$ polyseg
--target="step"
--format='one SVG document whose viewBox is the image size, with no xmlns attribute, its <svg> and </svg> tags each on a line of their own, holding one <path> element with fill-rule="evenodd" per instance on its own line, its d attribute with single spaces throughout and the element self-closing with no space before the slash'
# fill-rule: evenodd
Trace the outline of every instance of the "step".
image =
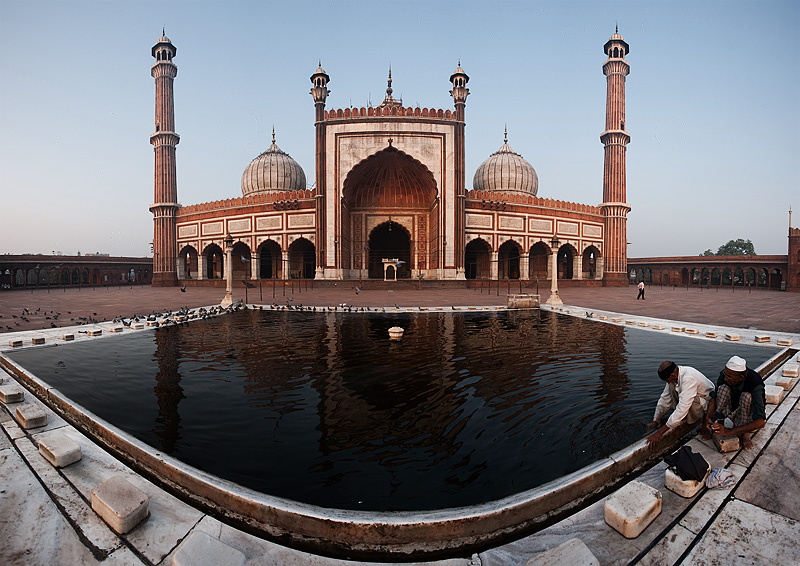
<svg viewBox="0 0 800 566">
<path fill-rule="evenodd" d="M 76 442 L 72 440 L 65 435 L 60 433 L 55 433 L 38 439 L 38 448 L 43 457 L 49 461 L 55 468 L 63 468 L 82 459 L 82 455 L 81 446 Z"/>
<path fill-rule="evenodd" d="M 731 333 L 726 333 L 724 338 L 728 341 L 738 341 L 740 340 L 740 336 L 739 334 Z"/>
<path fill-rule="evenodd" d="M 0 402 L 5 404 L 22 402 L 24 399 L 24 390 L 19 386 L 15 384 L 7 384 L 0 387 Z"/>
<path fill-rule="evenodd" d="M 776 385 L 782 388 L 787 391 L 791 390 L 794 383 L 795 378 L 782 376 L 776 379 Z"/>
<path fill-rule="evenodd" d="M 764 387 L 765 391 L 766 404 L 774 404 L 776 405 L 780 403 L 785 393 L 785 389 L 783 387 L 775 385 L 767 385 Z"/>
<path fill-rule="evenodd" d="M 787 364 L 783 367 L 781 375 L 785 377 L 800 377 L 800 365 L 796 364 Z"/>
<path fill-rule="evenodd" d="M 147 495 L 121 476 L 113 476 L 92 488 L 91 504 L 93 509 L 117 534 L 123 534 L 129 532 L 147 518 L 148 512 L 149 499 Z"/>
<path fill-rule="evenodd" d="M 705 480 L 710 472 L 710 466 L 705 475 L 703 481 L 689 480 L 684 480 L 670 467 L 665 472 L 665 486 L 670 490 L 682 497 L 687 498 L 694 497 L 702 488 L 705 484 Z"/>
<path fill-rule="evenodd" d="M 724 453 L 736 451 L 740 450 L 740 442 L 739 437 L 735 435 L 729 436 L 724 436 L 718 433 L 714 433 L 712 437 L 715 445 L 720 453 Z"/>
<path fill-rule="evenodd" d="M 47 414 L 42 408 L 37 405 L 28 403 L 17 407 L 15 413 L 15 418 L 22 428 L 29 429 L 42 427 L 47 424 Z"/>
<path fill-rule="evenodd" d="M 661 512 L 662 496 L 660 491 L 634 479 L 626 485 L 606 499 L 604 507 L 605 522 L 625 537 L 630 539 L 638 537 L 645 529 Z"/>
<path fill-rule="evenodd" d="M 245 555 L 237 549 L 231 547 L 202 531 L 194 531 L 183 541 L 174 555 L 172 561 L 172 566 L 202 566 L 209 565 L 244 566 L 246 559 Z"/>
</svg>

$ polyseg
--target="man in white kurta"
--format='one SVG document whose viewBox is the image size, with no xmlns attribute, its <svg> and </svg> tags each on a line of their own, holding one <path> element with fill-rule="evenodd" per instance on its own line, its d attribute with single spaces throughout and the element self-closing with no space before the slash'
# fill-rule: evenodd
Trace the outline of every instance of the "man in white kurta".
<svg viewBox="0 0 800 566">
<path fill-rule="evenodd" d="M 680 366 L 670 361 L 665 361 L 659 366 L 658 375 L 666 383 L 655 410 L 653 421 L 649 424 L 647 428 L 657 428 L 656 432 L 649 436 L 647 441 L 651 449 L 655 448 L 665 433 L 685 420 L 690 424 L 702 420 L 709 403 L 711 393 L 714 389 L 714 384 L 700 372 L 691 366 Z M 662 418 L 674 406 L 674 410 L 664 425 L 660 425 Z"/>
</svg>

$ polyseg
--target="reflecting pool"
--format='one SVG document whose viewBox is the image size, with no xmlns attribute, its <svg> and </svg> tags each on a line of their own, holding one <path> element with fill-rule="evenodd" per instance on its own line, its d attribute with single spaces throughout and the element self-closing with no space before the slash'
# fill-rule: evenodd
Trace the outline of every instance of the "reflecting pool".
<svg viewBox="0 0 800 566">
<path fill-rule="evenodd" d="M 741 355 L 755 368 L 776 353 L 773 349 L 685 338 L 536 310 L 456 313 L 333 313 L 247 310 L 221 317 L 79 343 L 9 352 L 9 357 L 77 403 L 144 442 L 195 467 L 268 494 L 326 507 L 382 511 L 451 508 L 494 500 L 538 486 L 582 467 L 642 438 L 663 385 L 654 371 L 664 358 L 697 368 L 713 381 L 730 355 Z M 392 325 L 406 328 L 402 342 L 389 341 L 387 331 Z"/>
</svg>

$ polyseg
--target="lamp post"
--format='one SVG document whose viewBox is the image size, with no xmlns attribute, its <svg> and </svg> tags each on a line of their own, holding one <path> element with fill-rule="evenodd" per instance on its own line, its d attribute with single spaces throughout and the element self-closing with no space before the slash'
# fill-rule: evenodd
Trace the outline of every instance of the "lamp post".
<svg viewBox="0 0 800 566">
<path fill-rule="evenodd" d="M 552 260 L 552 269 L 551 290 L 551 294 L 549 298 L 545 303 L 552 306 L 560 305 L 564 305 L 558 294 L 557 281 L 557 255 L 560 242 L 555 234 L 551 240 Z"/>
<path fill-rule="evenodd" d="M 225 296 L 219 305 L 225 307 L 233 305 L 233 297 L 232 293 L 233 285 L 233 273 L 232 258 L 233 238 L 229 233 L 224 239 L 225 251 L 225 262 L 226 292 Z"/>
</svg>

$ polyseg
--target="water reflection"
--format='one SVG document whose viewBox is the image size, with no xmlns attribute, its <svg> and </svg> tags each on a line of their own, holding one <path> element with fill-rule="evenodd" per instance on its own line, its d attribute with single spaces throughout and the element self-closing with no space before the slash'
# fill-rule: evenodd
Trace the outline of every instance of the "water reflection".
<svg viewBox="0 0 800 566">
<path fill-rule="evenodd" d="M 153 446 L 199 468 L 266 493 L 330 507 L 381 510 L 407 510 L 453 507 L 497 499 L 541 484 L 582 467 L 641 438 L 663 384 L 654 373 L 661 360 L 671 358 L 713 375 L 734 352 L 756 365 L 769 356 L 771 350 L 685 339 L 539 311 L 486 313 L 401 313 L 371 314 L 247 311 L 219 318 L 64 347 L 13 352 L 14 359 L 93 412 Z M 406 328 L 401 342 L 388 341 L 388 327 Z M 104 374 L 88 371 L 94 367 L 115 368 Z"/>
</svg>

